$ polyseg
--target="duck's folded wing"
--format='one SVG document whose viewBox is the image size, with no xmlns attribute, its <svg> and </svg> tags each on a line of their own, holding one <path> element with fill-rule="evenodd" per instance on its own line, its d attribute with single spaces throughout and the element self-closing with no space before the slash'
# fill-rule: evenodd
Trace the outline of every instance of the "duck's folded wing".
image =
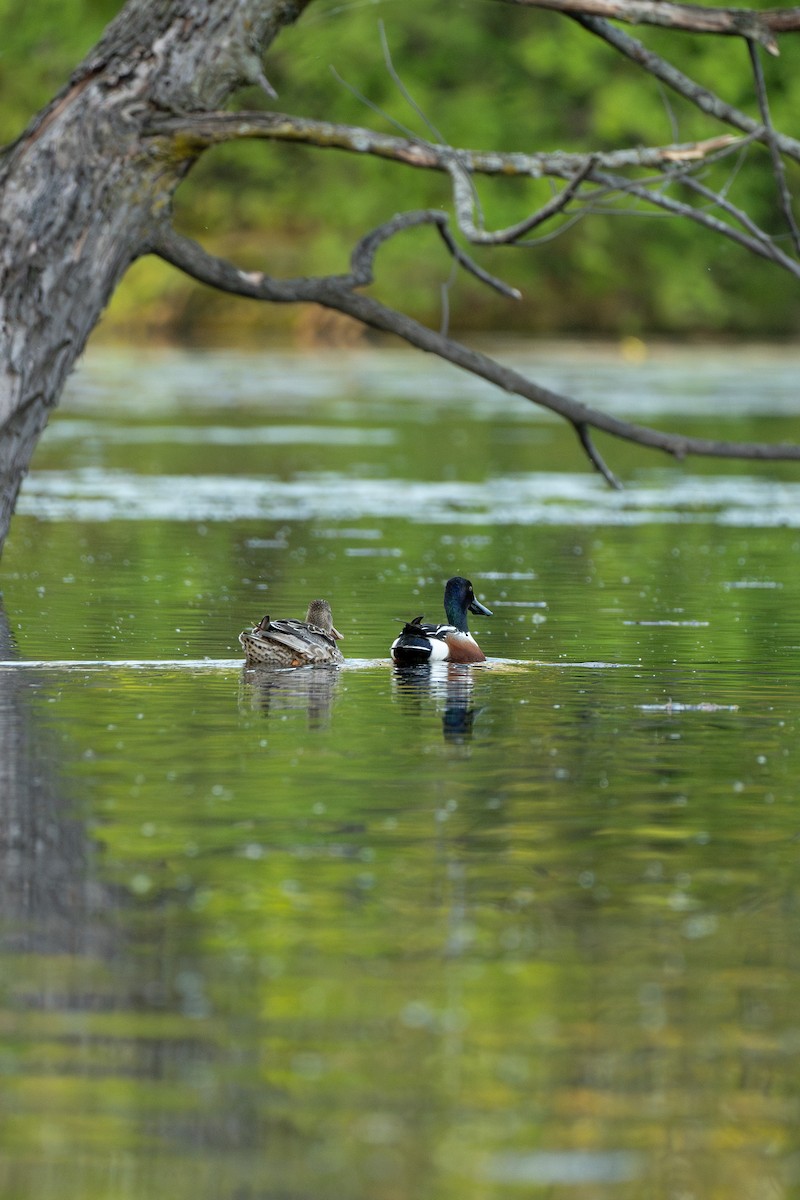
<svg viewBox="0 0 800 1200">
<path fill-rule="evenodd" d="M 416 639 L 427 640 L 434 639 L 445 640 L 448 634 L 454 632 L 455 627 L 447 624 L 442 625 L 422 624 L 418 619 L 405 625 L 400 635 L 403 640 Z"/>
<path fill-rule="evenodd" d="M 335 640 L 317 627 L 298 620 L 290 619 L 270 621 L 269 628 L 254 636 L 279 643 L 293 653 L 303 657 L 308 661 L 312 661 L 316 658 L 326 660 L 333 649 L 337 649 Z"/>
<path fill-rule="evenodd" d="M 457 632 L 456 627 L 449 624 L 443 624 L 439 625 L 428 625 L 422 627 L 425 632 L 425 636 L 445 641 L 450 634 Z"/>
</svg>

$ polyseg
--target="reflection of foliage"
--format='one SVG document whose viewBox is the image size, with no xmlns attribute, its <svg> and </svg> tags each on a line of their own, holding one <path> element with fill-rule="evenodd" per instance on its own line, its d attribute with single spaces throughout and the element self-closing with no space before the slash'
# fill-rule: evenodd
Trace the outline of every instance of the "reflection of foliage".
<svg viewBox="0 0 800 1200">
<path fill-rule="evenodd" d="M 4 598 L 24 657 L 192 658 L 237 656 L 236 633 L 265 607 L 290 616 L 316 592 L 340 598 L 348 656 L 384 658 L 400 618 L 440 614 L 442 578 L 467 569 L 496 616 L 480 627 L 489 654 L 551 664 L 474 673 L 469 699 L 477 715 L 468 743 L 447 741 L 441 723 L 447 691 L 395 689 L 389 664 L 342 670 L 327 719 L 309 728 L 312 702 L 241 703 L 239 665 L 205 671 L 114 668 L 36 673 L 31 706 L 57 745 L 96 851 L 90 871 L 126 901 L 108 915 L 113 951 L 107 963 L 54 955 L 9 963 L 3 987 L 4 1153 L 43 1200 L 106 1197 L 115 1163 L 114 1198 L 170 1195 L 173 1200 L 278 1195 L 479 1200 L 489 1194 L 483 1173 L 501 1152 L 637 1149 L 657 1163 L 646 1189 L 657 1200 L 674 1195 L 675 1170 L 704 1181 L 704 1197 L 738 1195 L 731 1177 L 761 1179 L 765 1141 L 778 1154 L 794 1139 L 794 1108 L 775 1099 L 796 1094 L 796 1059 L 786 1053 L 797 1018 L 788 947 L 796 944 L 796 692 L 774 676 L 795 642 L 800 573 L 794 531 L 722 528 L 706 522 L 585 527 L 356 520 L 346 542 L 336 522 L 287 521 L 278 535 L 258 522 L 55 522 L 19 515 L 4 558 Z M 568 472 L 579 454 L 566 430 L 502 406 L 453 431 L 453 407 L 418 405 L 390 443 L 331 444 L 244 444 L 223 459 L 212 436 L 187 443 L 58 437 L 58 421 L 80 422 L 86 412 L 60 413 L 38 451 L 37 470 L 71 470 L 91 462 L 149 477 L 234 473 L 298 480 L 318 472 L 397 478 L 398 507 L 413 480 L 509 478 L 528 472 L 544 444 L 548 469 Z M 323 407 L 329 421 L 388 422 L 387 407 L 355 390 Z M 256 421 L 251 410 L 233 403 L 225 410 L 179 412 L 185 427 Z M 739 713 L 653 713 L 638 706 L 669 701 L 739 704 Z M 323 413 L 288 389 L 279 423 L 321 421 Z M 781 582 L 780 590 L 725 588 L 746 577 Z M 590 660 L 634 665 L 619 669 L 563 664 Z M 347 556 L 343 545 L 402 555 Z M 664 616 L 708 624 L 638 625 Z M 523 579 L 497 579 L 498 564 Z"/>
<path fill-rule="evenodd" d="M 795 530 L 724 528 L 688 509 L 685 524 L 572 525 L 410 520 L 401 507 L 415 481 L 517 479 L 537 467 L 552 470 L 554 491 L 579 458 L 568 431 L 512 406 L 428 400 L 442 384 L 405 379 L 406 400 L 374 395 L 356 370 L 338 395 L 299 388 L 293 366 L 264 382 L 256 356 L 241 370 L 192 353 L 128 372 L 84 378 L 73 406 L 57 413 L 37 452 L 36 472 L 138 471 L 141 491 L 161 475 L 179 481 L 163 519 L 82 522 L 18 516 L 3 559 L 4 604 L 24 658 L 238 658 L 237 631 L 265 610 L 294 616 L 315 593 L 332 596 L 349 658 L 385 660 L 340 671 L 329 707 L 302 685 L 259 697 L 242 685 L 240 661 L 203 668 L 21 669 L 16 683 L 30 698 L 33 772 L 45 747 L 79 803 L 47 811 L 54 840 L 74 821 L 94 850 L 58 886 L 66 901 L 97 879 L 103 899 L 96 953 L 7 956 L 0 993 L 0 1058 L 5 1068 L 0 1148 L 17 1193 L 45 1200 L 254 1198 L 282 1195 L 387 1200 L 480 1200 L 509 1191 L 486 1181 L 504 1164 L 535 1163 L 536 1151 L 642 1152 L 648 1164 L 647 1197 L 669 1200 L 683 1172 L 713 1200 L 740 1195 L 743 1181 L 763 1179 L 765 1143 L 779 1156 L 796 1138 L 794 1037 L 797 1004 L 790 950 L 797 943 L 796 689 L 793 685 L 800 570 Z M 240 474 L 274 481 L 395 479 L 397 516 L 334 520 L 184 522 L 197 478 Z M 467 570 L 496 616 L 479 627 L 491 656 L 536 661 L 475 671 L 460 696 L 435 682 L 398 689 L 386 655 L 400 619 L 441 614 L 443 578 Z M 319 429 L 317 439 L 225 442 L 218 431 L 295 425 Z M 450 740 L 442 719 L 452 698 L 476 713 L 470 737 Z M 788 437 L 790 421 L 725 422 L 731 435 Z M 393 438 L 342 443 L 323 428 L 393 429 Z M 700 701 L 739 705 L 738 712 L 676 711 Z M 725 586 L 748 579 L 782 584 L 772 589 Z M 623 466 L 633 473 L 634 447 L 622 447 Z M 770 474 L 792 480 L 793 467 L 775 464 Z"/>
<path fill-rule="evenodd" d="M 276 1174 L 297 1194 L 320 1195 L 319 1181 L 340 1174 L 351 1197 L 402 1196 L 484 1197 L 481 1171 L 500 1150 L 631 1148 L 669 1162 L 693 1104 L 704 1108 L 680 1157 L 708 1182 L 704 1195 L 730 1195 L 729 1160 L 758 1173 L 761 1138 L 783 1150 L 795 1123 L 773 1099 L 797 1074 L 781 1037 L 794 1027 L 796 1005 L 783 973 L 787 933 L 795 927 L 794 779 L 780 759 L 796 715 L 794 700 L 782 707 L 786 729 L 767 719 L 760 743 L 771 767 L 757 766 L 737 716 L 636 714 L 639 696 L 696 697 L 714 676 L 670 666 L 697 632 L 669 629 L 644 631 L 622 626 L 618 613 L 660 612 L 678 589 L 685 611 L 709 613 L 742 641 L 714 640 L 715 656 L 749 654 L 746 627 L 768 628 L 776 595 L 750 593 L 717 605 L 718 589 L 741 546 L 709 546 L 708 528 L 681 530 L 681 553 L 697 566 L 689 573 L 675 555 L 675 531 L 604 531 L 602 539 L 563 530 L 537 533 L 541 578 L 521 588 L 551 597 L 560 645 L 661 663 L 645 671 L 535 667 L 510 674 L 475 673 L 481 715 L 468 757 L 443 740 L 434 698 L 393 692 L 389 666 L 345 674 L 329 727 L 308 734 L 305 714 L 241 712 L 235 673 L 154 678 L 125 670 L 59 679 L 56 707 L 40 689 L 42 718 L 57 725 L 101 849 L 96 870 L 130 891 L 130 905 L 114 915 L 129 942 L 112 976 L 93 966 L 78 979 L 70 962 L 20 963 L 12 974 L 33 992 L 59 977 L 66 995 L 104 997 L 94 1012 L 52 1012 L 19 1017 L 14 1048 L 31 1045 L 29 1073 L 6 1083 L 16 1117 L 4 1125 L 5 1150 L 31 1154 L 37 1129 L 27 1112 L 45 1104 L 49 1123 L 92 1163 L 125 1151 L 137 1182 L 160 1153 L 181 1164 L 174 1197 L 219 1195 L 220 1180 L 275 1187 Z M 627 577 L 635 546 L 647 559 L 646 579 L 661 578 L 664 595 L 642 594 L 642 579 Z M 207 538 L 192 547 L 212 575 L 225 549 Z M 58 1172 L 60 1197 L 92 1195 L 90 1190 Z M 669 1169 L 647 1185 L 656 1200 L 672 1194 Z M 780 530 L 749 537 L 765 560 Z M 725 699 L 759 704 L 746 678 Z M 212 1162 L 215 1192 L 195 1179 L 196 1164 Z M 391 1188 L 375 1185 L 376 1163 L 391 1162 Z M 51 1054 L 41 1085 L 35 1071 L 41 1043 Z M 59 1152 L 56 1138 L 38 1151 L 50 1162 Z M 598 600 L 587 628 L 586 591 Z M 472 550 L 478 569 L 490 551 Z"/>
<path fill-rule="evenodd" d="M 583 150 L 698 137 L 719 130 L 676 97 L 667 104 L 656 85 L 576 26 L 553 14 L 525 12 L 500 4 L 475 4 L 453 16 L 446 7 L 311 6 L 298 25 L 282 34 L 269 56 L 269 74 L 280 92 L 279 108 L 304 115 L 383 126 L 328 70 L 329 65 L 391 116 L 427 133 L 399 96 L 382 58 L 377 19 L 384 19 L 394 63 L 417 101 L 452 144 L 479 147 Z M 544 331 L 744 330 L 754 333 L 789 331 L 797 325 L 798 306 L 792 281 L 678 221 L 593 217 L 552 244 L 507 258 L 502 270 L 531 297 L 523 306 L 497 300 L 473 282 L 460 280 L 451 299 L 453 318 L 463 326 Z M 280 146 L 223 147 L 204 157 L 180 193 L 182 221 L 216 249 L 280 275 L 342 270 L 343 248 L 393 212 L 401 189 L 404 208 L 448 204 L 448 181 L 377 162 L 354 162 L 351 156 Z M 19 7 L 0 0 L 5 70 L 0 138 L 11 138 L 71 68 L 119 5 L 107 2 Z M 142 323 L 185 336 L 232 311 L 221 335 L 263 328 L 265 317 L 256 307 L 198 290 L 150 260 L 137 265 L 112 307 L 112 324 Z M 690 73 L 719 87 L 728 99 L 750 112 L 754 107 L 746 49 L 736 41 L 685 37 L 650 29 L 636 35 L 668 55 L 678 52 Z M 387 250 L 386 273 L 401 304 L 433 319 L 450 266 L 437 252 L 422 260 L 404 244 Z M 774 188 L 764 151 L 753 149 L 749 158 L 765 168 L 740 174 L 730 195 L 769 229 L 776 225 Z M 516 187 L 489 181 L 480 185 L 492 225 L 507 224 L 548 196 L 547 184 L 521 181 Z M 781 59 L 767 65 L 774 119 L 790 127 L 800 99 L 800 72 L 793 69 L 797 39 L 784 38 Z M 489 269 L 499 270 L 500 252 L 487 251 L 482 258 Z M 242 105 L 259 106 L 258 94 L 242 93 Z M 269 316 L 269 320 L 298 322 L 299 313 Z M 413 271 L 401 269 L 413 257 Z"/>
</svg>

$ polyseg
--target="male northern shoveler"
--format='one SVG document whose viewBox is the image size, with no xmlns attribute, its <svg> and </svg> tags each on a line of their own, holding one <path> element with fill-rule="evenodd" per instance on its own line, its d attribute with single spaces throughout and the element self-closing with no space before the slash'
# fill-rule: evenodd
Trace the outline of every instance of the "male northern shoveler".
<svg viewBox="0 0 800 1200">
<path fill-rule="evenodd" d="M 314 600 L 309 604 L 305 621 L 290 619 L 271 621 L 267 614 L 252 630 L 241 632 L 239 640 L 245 651 L 247 665 L 266 665 L 278 668 L 287 668 L 323 664 L 341 664 L 345 660 L 336 643 L 342 636 L 333 625 L 331 606 L 326 600 Z"/>
<path fill-rule="evenodd" d="M 392 657 L 399 665 L 417 665 L 439 661 L 473 663 L 485 661 L 485 656 L 468 630 L 467 612 L 492 616 L 492 612 L 476 599 L 471 582 L 463 577 L 453 577 L 446 584 L 444 596 L 444 606 L 448 624 L 438 625 L 423 624 L 421 616 L 406 624 L 391 646 Z"/>
</svg>

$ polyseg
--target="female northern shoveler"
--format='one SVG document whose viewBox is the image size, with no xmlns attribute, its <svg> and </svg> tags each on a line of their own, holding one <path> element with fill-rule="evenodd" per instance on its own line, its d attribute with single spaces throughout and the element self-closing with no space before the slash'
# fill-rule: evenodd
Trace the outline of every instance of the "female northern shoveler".
<svg viewBox="0 0 800 1200">
<path fill-rule="evenodd" d="M 471 582 L 463 577 L 453 577 L 445 584 L 444 605 L 448 623 L 440 625 L 422 624 L 422 616 L 405 625 L 400 635 L 392 644 L 391 653 L 396 663 L 403 665 L 416 665 L 439 661 L 470 663 L 485 661 L 485 656 L 468 630 L 467 611 L 477 614 L 492 615 L 491 611 L 480 603 L 475 597 Z"/>
<path fill-rule="evenodd" d="M 321 664 L 339 664 L 344 662 L 344 658 L 336 643 L 342 636 L 333 625 L 331 606 L 326 600 L 314 600 L 309 605 L 305 621 L 290 619 L 271 621 L 267 614 L 251 631 L 241 632 L 239 640 L 244 649 L 247 665 L 266 665 L 278 668 L 287 668 Z"/>
</svg>

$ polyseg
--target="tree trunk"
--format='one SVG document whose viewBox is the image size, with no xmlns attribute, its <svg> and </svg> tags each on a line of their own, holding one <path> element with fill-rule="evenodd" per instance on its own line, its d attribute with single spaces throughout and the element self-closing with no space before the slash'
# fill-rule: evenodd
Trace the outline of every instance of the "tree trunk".
<svg viewBox="0 0 800 1200">
<path fill-rule="evenodd" d="M 18 491 L 50 411 L 57 402 L 65 380 L 129 263 L 149 251 L 158 217 L 170 208 L 173 193 L 196 158 L 192 146 L 177 154 L 172 144 L 142 134 L 155 115 L 209 111 L 220 107 L 239 86 L 265 82 L 260 57 L 282 26 L 294 20 L 309 0 L 140 0 L 130 0 L 64 89 L 0 157 L 0 551 L 5 539 Z"/>
</svg>

